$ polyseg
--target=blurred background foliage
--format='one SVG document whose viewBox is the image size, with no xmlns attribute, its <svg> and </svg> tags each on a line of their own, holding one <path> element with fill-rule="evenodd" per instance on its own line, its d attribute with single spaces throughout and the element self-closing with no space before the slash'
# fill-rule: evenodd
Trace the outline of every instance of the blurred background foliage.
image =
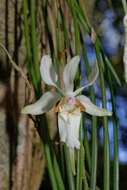
<svg viewBox="0 0 127 190">
<path fill-rule="evenodd" d="M 29 81 L 31 88 L 28 87 L 20 74 L 14 68 L 2 48 L 0 50 L 0 151 L 0 189 L 28 190 L 47 189 L 69 189 L 73 190 L 88 189 L 121 190 L 125 189 L 126 185 L 127 149 L 127 110 L 126 106 L 127 100 L 127 87 L 124 80 L 123 53 L 124 43 L 124 34 L 123 19 L 124 13 L 121 1 L 101 0 L 42 0 L 1 0 L 0 5 L 0 41 L 6 48 L 15 62 L 22 70 L 27 77 Z M 75 87 L 84 84 L 88 79 L 88 75 L 97 59 L 99 70 L 99 78 L 94 86 L 84 91 L 97 105 L 105 107 L 109 110 L 113 110 L 113 116 L 109 119 L 106 117 L 99 119 L 95 117 L 90 117 L 86 114 L 83 115 L 82 128 L 80 136 L 82 145 L 80 151 L 76 151 L 77 161 L 76 159 L 77 175 L 73 176 L 70 166 L 70 160 L 68 156 L 68 150 L 64 145 L 59 143 L 56 115 L 51 112 L 45 115 L 36 117 L 31 116 L 25 117 L 20 114 L 21 109 L 24 105 L 32 102 L 50 87 L 45 86 L 41 81 L 39 69 L 41 55 L 49 54 L 52 56 L 54 65 L 59 75 L 60 86 L 62 83 L 62 74 L 65 63 L 73 56 L 77 54 L 81 56 L 80 67 L 75 80 Z"/>
</svg>

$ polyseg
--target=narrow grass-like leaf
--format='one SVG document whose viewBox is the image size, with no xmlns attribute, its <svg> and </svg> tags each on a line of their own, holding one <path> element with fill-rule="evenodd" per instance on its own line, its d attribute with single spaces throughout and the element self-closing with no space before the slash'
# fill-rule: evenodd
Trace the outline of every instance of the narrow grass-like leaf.
<svg viewBox="0 0 127 190">
<path fill-rule="evenodd" d="M 113 190 L 119 190 L 119 167 L 118 152 L 118 123 L 117 118 L 115 114 L 116 112 L 115 103 L 114 96 L 114 92 L 113 88 L 111 84 L 112 76 L 111 78 L 111 74 L 108 70 L 108 75 L 109 85 L 111 96 L 112 105 L 113 115 L 114 113 L 112 121 L 113 123 L 113 130 L 114 146 L 114 152 L 113 167 Z"/>
<path fill-rule="evenodd" d="M 54 169 L 52 164 L 51 155 L 50 149 L 48 144 L 44 144 L 45 155 L 47 163 L 48 170 L 49 172 L 49 176 L 51 180 L 53 190 L 60 190 L 57 188 L 57 184 L 54 173 Z"/>
<path fill-rule="evenodd" d="M 70 190 L 75 190 L 74 178 L 72 172 L 71 163 L 70 158 L 69 154 L 70 155 L 68 148 L 65 144 L 64 146 L 65 157 L 66 167 L 67 175 L 69 188 L 67 189 Z"/>
<path fill-rule="evenodd" d="M 104 56 L 105 58 L 105 62 L 108 68 L 112 74 L 114 78 L 117 82 L 119 86 L 121 86 L 121 82 L 112 64 L 106 56 Z"/>
<path fill-rule="evenodd" d="M 56 159 L 56 157 L 53 151 L 53 168 L 55 175 L 57 184 L 58 190 L 60 189 L 61 190 L 65 190 L 63 182 L 61 175 L 60 169 L 59 168 L 58 163 Z"/>
<path fill-rule="evenodd" d="M 104 185 L 103 189 L 105 190 L 109 190 L 110 188 L 110 168 L 109 151 L 109 144 L 108 127 L 108 122 L 107 117 L 105 117 L 103 118 L 104 134 L 104 161 L 103 165 L 104 167 Z M 98 47 L 96 45 L 96 54 L 99 67 L 100 78 L 100 82 L 102 97 L 102 105 L 105 109 L 106 107 L 106 91 L 104 79 L 104 76 L 102 68 L 101 62 L 103 62 L 103 60 L 99 51 Z"/>
<path fill-rule="evenodd" d="M 73 5 L 75 8 L 75 14 L 77 15 L 78 19 L 77 19 L 79 23 L 81 30 L 84 29 L 84 33 L 87 32 L 91 35 L 92 29 L 92 28 L 89 22 L 88 23 L 88 19 L 86 15 L 85 16 L 82 10 L 82 9 L 78 3 L 74 0 Z M 112 64 L 106 56 L 105 54 L 106 62 L 105 62 L 107 65 L 109 70 L 110 69 L 112 74 L 119 85 L 121 85 L 120 79 L 119 78 L 115 70 L 112 65 Z M 99 49 L 100 54 L 102 50 L 101 44 L 98 37 L 96 37 L 96 41 L 95 46 L 97 46 Z M 69 5 L 71 11 L 71 6 L 69 2 L 70 1 L 67 1 Z"/>
<path fill-rule="evenodd" d="M 91 167 L 90 176 L 91 174 L 90 182 L 90 186 L 91 190 L 95 190 L 96 188 L 96 181 L 97 175 L 96 177 L 97 169 L 97 118 L 93 116 L 92 119 L 92 152 Z M 85 47 L 83 49 L 83 56 L 85 64 L 87 76 L 89 76 L 90 71 L 90 67 L 88 61 L 87 55 Z M 90 94 L 91 98 L 94 103 L 96 102 L 95 99 L 94 90 L 91 86 L 90 88 Z"/>
<path fill-rule="evenodd" d="M 91 190 L 95 190 L 96 188 L 96 183 L 97 173 L 96 175 L 97 171 L 97 121 L 96 117 L 93 117 L 92 122 L 92 160 L 91 175 L 90 186 Z"/>
<path fill-rule="evenodd" d="M 76 184 L 76 190 L 82 190 L 83 177 L 84 167 L 84 148 L 82 144 L 80 146 L 80 150 L 78 150 L 77 155 L 77 169 Z"/>
<path fill-rule="evenodd" d="M 52 157 L 53 159 L 52 154 L 52 145 L 50 141 L 49 133 L 47 125 L 47 121 L 45 115 L 41 116 L 37 116 L 36 119 L 38 125 L 37 129 L 40 136 L 43 142 L 44 146 L 43 145 L 44 149 L 44 152 L 47 163 L 47 165 L 50 181 L 51 179 L 51 183 L 53 190 L 59 190 L 58 188 L 56 179 L 54 171 L 54 166 L 52 160 L 53 160 Z"/>
<path fill-rule="evenodd" d="M 77 169 L 76 184 L 76 190 L 82 190 L 83 178 L 83 173 L 85 168 L 84 167 L 84 160 L 85 162 L 84 157 L 84 148 L 82 143 L 82 139 L 83 125 L 83 117 L 81 120 L 80 130 L 79 134 L 80 132 L 79 136 L 80 134 L 80 150 L 77 150 Z"/>
<path fill-rule="evenodd" d="M 85 157 L 88 169 L 89 175 L 91 172 L 91 166 L 92 168 L 91 163 L 91 155 L 89 141 L 88 136 L 88 132 L 86 128 L 84 130 L 84 143 L 85 153 Z M 85 124 L 85 120 L 84 118 L 84 122 Z"/>
<path fill-rule="evenodd" d="M 24 0 L 24 32 L 25 36 L 26 46 L 28 64 L 28 72 L 30 73 L 32 81 L 36 94 L 37 98 L 39 96 L 41 91 L 40 82 L 40 77 L 38 60 L 37 45 L 36 33 L 35 14 L 35 1 L 33 0 L 31 0 L 30 8 L 31 18 L 31 32 L 29 29 L 29 23 L 27 15 L 28 9 L 28 2 Z M 49 171 L 49 175 L 51 182 L 53 190 L 62 189 L 64 190 L 64 185 L 63 187 L 62 179 L 60 174 L 58 165 L 56 161 L 56 159 L 54 156 L 54 164 L 53 164 L 51 154 L 51 147 L 49 135 L 47 129 L 47 124 L 45 116 L 42 117 L 37 117 L 37 121 L 41 121 L 42 122 L 38 122 L 39 127 L 38 125 L 39 135 L 41 136 L 44 143 L 44 150 L 47 163 L 48 171 Z M 40 131 L 41 127 L 43 131 L 42 132 L 43 135 L 41 135 Z M 31 34 L 31 42 L 30 39 L 30 32 Z M 55 166 L 56 167 L 54 171 L 54 166 L 55 165 Z M 56 174 L 57 176 L 59 178 L 56 178 Z M 32 49 L 32 53 L 31 51 Z M 44 127 L 45 125 L 45 129 Z"/>
<path fill-rule="evenodd" d="M 32 63 L 31 68 L 32 66 L 34 70 L 35 80 L 36 78 L 35 84 L 36 90 L 39 91 L 38 89 L 41 89 L 40 84 L 40 72 L 39 67 L 38 52 L 37 36 L 36 29 L 36 24 L 35 11 L 36 11 L 35 9 L 36 5 L 35 7 L 36 3 L 35 3 L 36 1 L 34 0 L 30 0 L 30 7 L 31 23 L 31 35 L 29 34 L 31 37 L 31 43 L 32 59 Z M 39 94 L 38 95 L 39 97 Z"/>
<path fill-rule="evenodd" d="M 34 87 L 36 90 L 36 78 L 34 72 L 34 70 L 32 64 L 32 55 L 31 51 L 30 38 L 30 32 L 28 17 L 27 12 L 28 14 L 28 1 L 26 0 L 24 0 L 23 3 L 24 20 L 24 28 L 25 42 L 27 57 L 27 65 L 28 71 L 30 75 L 30 77 L 32 81 Z"/>
</svg>

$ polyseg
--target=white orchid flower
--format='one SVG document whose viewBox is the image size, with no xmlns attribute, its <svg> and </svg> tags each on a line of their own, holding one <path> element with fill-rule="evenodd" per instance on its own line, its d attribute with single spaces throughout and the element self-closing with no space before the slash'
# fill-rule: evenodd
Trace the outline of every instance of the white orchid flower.
<svg viewBox="0 0 127 190">
<path fill-rule="evenodd" d="M 51 85 L 57 88 L 58 92 L 51 92 L 49 91 L 43 94 L 39 100 L 33 104 L 27 106 L 22 109 L 22 113 L 25 114 L 30 114 L 37 115 L 45 113 L 49 111 L 54 107 L 53 111 L 58 112 L 58 126 L 59 130 L 60 138 L 61 141 L 67 144 L 67 146 L 71 149 L 77 148 L 78 149 L 80 148 L 79 133 L 81 114 L 81 112 L 85 112 L 91 115 L 98 116 L 110 116 L 113 114 L 105 109 L 101 108 L 100 108 L 93 104 L 89 98 L 83 95 L 77 95 L 85 88 L 93 84 L 96 80 L 98 76 L 98 68 L 96 64 L 93 70 L 89 79 L 89 83 L 82 87 L 74 91 L 73 92 L 74 86 L 74 79 L 79 65 L 80 57 L 78 56 L 73 57 L 68 64 L 66 64 L 63 74 L 64 89 L 60 89 L 57 84 L 58 78 L 58 77 L 53 67 L 52 62 L 52 61 L 49 55 L 44 55 L 41 60 L 40 71 L 42 79 L 46 84 Z"/>
</svg>

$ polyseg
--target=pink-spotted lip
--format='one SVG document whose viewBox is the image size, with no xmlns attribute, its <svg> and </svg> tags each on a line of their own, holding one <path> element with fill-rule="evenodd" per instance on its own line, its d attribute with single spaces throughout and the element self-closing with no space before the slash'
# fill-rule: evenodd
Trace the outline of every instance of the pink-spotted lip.
<svg viewBox="0 0 127 190">
<path fill-rule="evenodd" d="M 67 103 L 71 105 L 75 105 L 76 103 L 76 99 L 73 97 L 68 97 L 67 99 Z"/>
</svg>

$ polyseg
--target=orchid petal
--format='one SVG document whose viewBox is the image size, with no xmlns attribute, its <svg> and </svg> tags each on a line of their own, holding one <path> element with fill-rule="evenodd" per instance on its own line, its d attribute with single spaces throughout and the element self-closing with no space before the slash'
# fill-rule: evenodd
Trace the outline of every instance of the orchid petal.
<svg viewBox="0 0 127 190">
<path fill-rule="evenodd" d="M 65 91 L 68 92 L 73 92 L 74 84 L 74 80 L 78 67 L 80 59 L 80 57 L 78 56 L 76 56 L 72 58 L 68 64 L 66 64 L 63 75 L 63 78 L 65 87 Z"/>
<path fill-rule="evenodd" d="M 58 124 L 59 128 L 60 138 L 61 141 L 66 143 L 68 147 L 73 149 L 74 148 L 80 149 L 79 134 L 80 122 L 81 118 L 81 114 L 79 109 L 76 110 L 79 110 L 74 113 L 69 113 L 63 112 L 59 113 L 58 118 Z"/>
<path fill-rule="evenodd" d="M 39 100 L 38 100 L 33 104 L 26 106 L 22 109 L 21 113 L 26 114 L 28 114 L 39 115 L 49 111 L 57 102 L 60 98 L 60 95 L 58 93 L 54 92 L 47 92 L 45 93 L 41 96 Z"/>
<path fill-rule="evenodd" d="M 92 72 L 88 78 L 89 78 L 89 83 L 78 89 L 73 93 L 74 96 L 78 95 L 81 91 L 82 93 L 82 90 L 94 84 L 97 78 L 98 78 L 99 72 L 98 66 L 97 63 L 94 65 L 93 71 L 92 69 Z"/>
<path fill-rule="evenodd" d="M 112 112 L 105 110 L 107 109 L 100 108 L 93 104 L 89 98 L 83 95 L 78 96 L 76 97 L 81 103 L 82 104 L 83 104 L 85 108 L 85 112 L 91 115 L 98 116 L 111 116 L 112 114 Z"/>
<path fill-rule="evenodd" d="M 43 56 L 41 60 L 40 71 L 42 79 L 46 84 L 55 86 L 56 87 L 58 86 L 54 83 L 56 83 L 58 79 L 58 77 L 53 67 L 52 62 L 52 61 L 49 55 L 44 55 L 46 56 Z"/>
</svg>

